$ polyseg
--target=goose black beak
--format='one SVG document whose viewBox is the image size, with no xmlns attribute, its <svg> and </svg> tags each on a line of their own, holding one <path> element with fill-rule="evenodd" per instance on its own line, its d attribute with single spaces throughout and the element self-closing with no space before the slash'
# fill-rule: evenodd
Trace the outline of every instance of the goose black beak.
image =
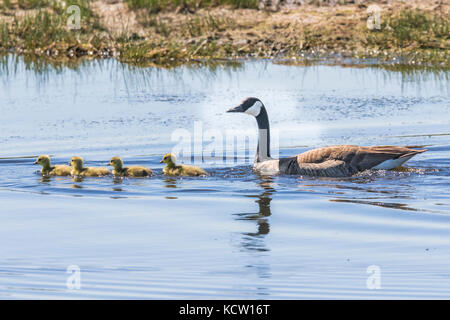
<svg viewBox="0 0 450 320">
<path fill-rule="evenodd" d="M 244 112 L 244 109 L 242 104 L 240 105 L 239 105 L 235 107 L 228 110 L 227 109 L 227 113 L 236 112 Z"/>
<path fill-rule="evenodd" d="M 160 163 L 163 163 L 165 161 L 161 160 Z"/>
<path fill-rule="evenodd" d="M 34 163 L 33 161 L 33 165 L 39 164 L 38 163 L 36 160 Z"/>
</svg>

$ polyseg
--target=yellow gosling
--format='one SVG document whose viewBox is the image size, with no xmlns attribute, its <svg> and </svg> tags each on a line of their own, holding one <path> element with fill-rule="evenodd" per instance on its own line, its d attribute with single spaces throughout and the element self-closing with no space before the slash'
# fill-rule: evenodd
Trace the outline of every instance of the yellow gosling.
<svg viewBox="0 0 450 320">
<path fill-rule="evenodd" d="M 116 156 L 111 158 L 109 164 L 111 166 L 115 169 L 112 170 L 113 175 L 122 176 L 127 177 L 125 176 L 134 177 L 147 177 L 152 175 L 152 170 L 146 167 L 142 166 L 136 166 L 124 167 L 123 165 L 123 161 L 120 157 Z"/>
<path fill-rule="evenodd" d="M 71 167 L 66 165 L 58 165 L 52 166 L 51 164 L 50 157 L 47 155 L 40 155 L 34 163 L 34 164 L 38 164 L 42 166 L 41 173 L 43 175 L 67 176 L 72 174 L 71 173 Z"/>
<path fill-rule="evenodd" d="M 176 159 L 175 155 L 168 153 L 169 154 L 165 154 L 163 158 L 160 162 L 161 163 L 166 163 L 166 165 L 163 170 L 164 175 L 175 176 L 198 176 L 207 175 L 207 173 L 202 169 L 198 167 L 186 165 L 176 165 Z"/>
<path fill-rule="evenodd" d="M 111 174 L 111 173 L 108 168 L 102 167 L 83 167 L 83 158 L 79 157 L 72 157 L 71 161 L 70 163 L 72 167 L 71 174 L 75 176 L 79 176 L 98 177 L 105 176 Z"/>
</svg>

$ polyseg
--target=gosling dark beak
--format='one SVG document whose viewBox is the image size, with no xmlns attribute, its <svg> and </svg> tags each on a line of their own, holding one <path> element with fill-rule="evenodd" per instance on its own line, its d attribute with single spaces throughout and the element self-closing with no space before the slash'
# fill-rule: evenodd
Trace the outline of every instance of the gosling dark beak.
<svg viewBox="0 0 450 320">
<path fill-rule="evenodd" d="M 160 163 L 163 163 L 165 161 L 161 160 Z"/>
<path fill-rule="evenodd" d="M 237 106 L 228 110 L 227 109 L 227 113 L 236 112 L 244 112 L 244 109 L 242 104 L 241 104 Z"/>
<path fill-rule="evenodd" d="M 36 160 L 34 163 L 33 161 L 33 165 L 39 164 L 38 163 Z"/>
</svg>

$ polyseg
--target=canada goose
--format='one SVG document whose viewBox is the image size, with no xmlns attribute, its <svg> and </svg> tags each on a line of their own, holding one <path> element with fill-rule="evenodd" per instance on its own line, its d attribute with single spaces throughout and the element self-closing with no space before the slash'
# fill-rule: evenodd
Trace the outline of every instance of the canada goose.
<svg viewBox="0 0 450 320">
<path fill-rule="evenodd" d="M 258 126 L 258 145 L 254 165 L 254 169 L 262 173 L 279 173 L 318 176 L 331 177 L 346 177 L 368 169 L 392 169 L 400 166 L 415 155 L 426 151 L 426 149 L 416 150 L 405 147 L 389 146 L 377 146 L 365 147 L 350 145 L 341 145 L 314 149 L 292 157 L 280 159 L 273 159 L 270 155 L 270 133 L 268 115 L 265 107 L 259 99 L 251 97 L 243 100 L 241 104 L 236 107 L 229 110 L 226 112 L 239 112 L 251 115 L 256 118 Z"/>
<path fill-rule="evenodd" d="M 40 155 L 34 163 L 34 164 L 38 164 L 42 166 L 41 172 L 43 176 L 44 175 L 66 176 L 67 176 L 71 174 L 71 167 L 66 165 L 59 165 L 51 166 L 50 156 L 46 155 Z"/>
<path fill-rule="evenodd" d="M 166 163 L 166 165 L 163 170 L 164 175 L 175 176 L 197 176 L 206 175 L 206 172 L 202 169 L 198 167 L 186 165 L 176 165 L 176 156 L 170 153 L 168 153 L 163 156 L 163 159 L 159 162 L 162 163 Z"/>
<path fill-rule="evenodd" d="M 99 177 L 111 174 L 111 173 L 108 168 L 102 167 L 83 167 L 83 158 L 79 157 L 72 157 L 70 164 L 71 164 L 72 168 L 71 174 L 75 176 Z"/>
<path fill-rule="evenodd" d="M 147 177 L 151 175 L 153 173 L 151 169 L 141 166 L 137 166 L 123 167 L 123 160 L 119 157 L 115 156 L 117 157 L 112 157 L 110 160 L 109 165 L 114 167 L 114 168 L 112 172 L 113 175 L 121 176 L 140 177 Z"/>
</svg>

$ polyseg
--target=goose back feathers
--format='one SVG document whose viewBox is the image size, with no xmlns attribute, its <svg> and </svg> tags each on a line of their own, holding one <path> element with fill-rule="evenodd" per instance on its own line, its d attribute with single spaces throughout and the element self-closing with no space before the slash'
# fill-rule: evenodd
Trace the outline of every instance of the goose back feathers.
<svg viewBox="0 0 450 320">
<path fill-rule="evenodd" d="M 365 147 L 349 145 L 342 145 L 338 146 L 326 147 L 311 150 L 293 157 L 279 160 L 279 171 L 283 173 L 292 174 L 331 177 L 342 177 L 349 176 L 362 171 L 372 169 L 383 169 L 382 164 L 387 162 L 392 164 L 385 167 L 385 169 L 392 169 L 401 165 L 415 155 L 427 151 L 425 150 L 417 150 L 404 147 L 390 146 L 381 146 Z"/>
</svg>

